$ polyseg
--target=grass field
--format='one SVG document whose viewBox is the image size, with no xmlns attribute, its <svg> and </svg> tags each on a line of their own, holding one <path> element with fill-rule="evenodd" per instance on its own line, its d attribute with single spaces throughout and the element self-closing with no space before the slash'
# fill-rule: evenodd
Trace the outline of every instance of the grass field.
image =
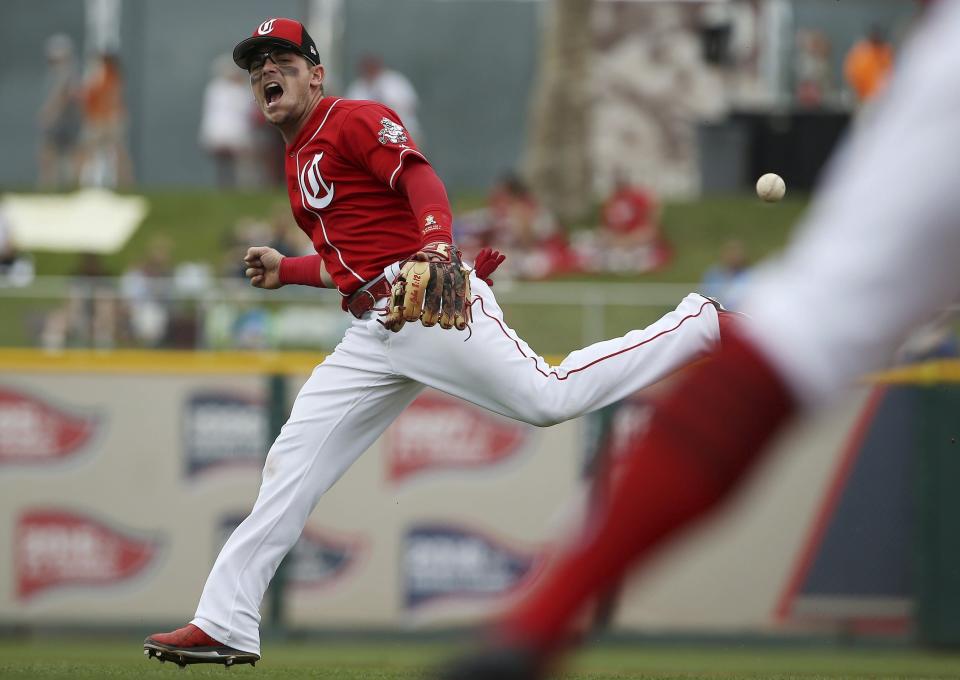
<svg viewBox="0 0 960 680">
<path fill-rule="evenodd" d="M 0 640 L 0 676 L 3 680 L 50 679 L 77 680 L 208 677 L 241 677 L 262 680 L 305 678 L 324 680 L 375 680 L 427 678 L 429 670 L 450 654 L 451 647 L 435 644 L 413 643 L 355 643 L 323 642 L 288 644 L 267 644 L 264 648 L 264 659 L 256 668 L 238 667 L 228 672 L 220 666 L 190 666 L 182 672 L 173 664 L 147 660 L 140 654 L 139 639 L 105 641 L 94 639 L 89 642 L 43 641 L 27 642 Z M 569 680 L 714 679 L 732 680 L 767 678 L 776 680 L 831 678 L 854 680 L 873 678 L 960 678 L 960 654 L 935 654 L 895 649 L 787 648 L 733 646 L 687 647 L 646 645 L 635 643 L 592 647 L 577 657 L 562 677 Z"/>
<path fill-rule="evenodd" d="M 723 242 L 735 237 L 743 240 L 752 259 L 757 259 L 782 247 L 806 204 L 804 197 L 793 197 L 775 205 L 764 204 L 751 196 L 709 197 L 699 201 L 667 203 L 662 219 L 663 229 L 674 250 L 674 258 L 661 270 L 646 274 L 579 275 L 568 278 L 625 282 L 682 283 L 694 288 L 707 268 L 715 262 Z M 263 218 L 278 212 L 289 212 L 286 197 L 280 192 L 228 193 L 213 191 L 145 191 L 150 208 L 147 218 L 123 249 L 103 259 L 107 272 L 119 275 L 140 259 L 158 235 L 170 240 L 174 262 L 206 262 L 217 272 L 224 265 L 224 246 L 235 224 L 243 218 Z M 608 306 L 604 311 L 604 320 L 594 338 L 583 338 L 583 309 L 578 305 L 533 307 L 504 305 L 508 321 L 539 353 L 564 354 L 600 337 L 616 337 L 630 329 L 650 324 L 670 308 L 666 307 Z M 48 313 L 62 305 L 61 298 L 39 299 L 0 296 L 0 346 L 30 346 Z M 38 252 L 34 255 L 38 275 L 69 275 L 77 270 L 79 254 Z M 457 213 L 483 204 L 483 197 L 467 196 L 454 200 Z M 577 228 L 589 228 L 593 221 L 587 220 Z"/>
</svg>

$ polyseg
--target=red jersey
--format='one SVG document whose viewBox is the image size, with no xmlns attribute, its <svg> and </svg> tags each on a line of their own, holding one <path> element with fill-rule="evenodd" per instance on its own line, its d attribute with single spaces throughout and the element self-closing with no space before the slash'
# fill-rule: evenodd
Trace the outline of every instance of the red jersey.
<svg viewBox="0 0 960 680">
<path fill-rule="evenodd" d="M 421 229 L 406 197 L 395 190 L 406 158 L 414 157 L 425 160 L 392 110 L 376 102 L 323 97 L 298 137 L 286 148 L 286 177 L 292 210 L 298 225 L 311 239 L 341 294 L 347 295 L 381 273 L 387 265 L 407 257 L 419 249 L 422 241 Z"/>
</svg>

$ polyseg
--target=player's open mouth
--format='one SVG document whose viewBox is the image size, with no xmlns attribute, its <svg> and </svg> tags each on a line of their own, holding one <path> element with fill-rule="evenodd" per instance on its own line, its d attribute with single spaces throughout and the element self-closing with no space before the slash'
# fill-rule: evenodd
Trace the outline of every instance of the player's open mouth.
<svg viewBox="0 0 960 680">
<path fill-rule="evenodd" d="M 283 94 L 283 88 L 277 83 L 268 83 L 264 89 L 264 96 L 265 102 L 268 108 L 281 98 Z"/>
</svg>

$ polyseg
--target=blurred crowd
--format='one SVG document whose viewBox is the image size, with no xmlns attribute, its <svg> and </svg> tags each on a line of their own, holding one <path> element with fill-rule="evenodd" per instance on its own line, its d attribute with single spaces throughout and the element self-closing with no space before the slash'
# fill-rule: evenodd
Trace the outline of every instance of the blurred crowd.
<svg viewBox="0 0 960 680">
<path fill-rule="evenodd" d="M 490 191 L 485 207 L 460 214 L 454 224 L 454 237 L 468 260 L 483 247 L 495 247 L 506 254 L 507 258 L 498 275 L 530 280 L 579 273 L 635 273 L 652 271 L 665 265 L 670 259 L 671 249 L 660 228 L 658 203 L 650 190 L 619 177 L 612 193 L 601 204 L 598 224 L 572 230 L 560 223 L 554 213 L 537 199 L 524 181 L 517 175 L 510 173 L 504 175 Z"/>
<path fill-rule="evenodd" d="M 38 345 L 50 350 L 91 346 L 103 349 L 122 347 L 165 348 L 223 347 L 260 349 L 272 346 L 278 333 L 296 337 L 300 330 L 277 328 L 278 317 L 255 298 L 250 298 L 242 261 L 249 243 L 266 243 L 289 255 L 306 254 L 311 245 L 287 213 L 278 211 L 269 219 L 243 218 L 236 223 L 220 245 L 222 258 L 218 268 L 203 262 L 175 259 L 173 240 L 163 236 L 154 236 L 146 245 L 142 253 L 121 272 L 112 272 L 103 256 L 93 253 L 81 253 L 72 272 L 64 303 L 39 313 L 30 321 L 30 332 Z M 328 335 L 340 332 L 340 324 L 326 325 Z"/>
<path fill-rule="evenodd" d="M 212 280 L 225 277 L 244 284 L 242 258 L 248 245 L 264 242 L 289 255 L 310 252 L 310 246 L 285 209 L 267 220 L 250 218 L 239 221 L 221 245 L 222 263 L 219 268 L 191 262 L 174 263 L 170 240 L 155 237 L 142 256 L 121 272 L 109 272 L 98 254 L 83 254 L 73 274 L 77 283 L 63 305 L 42 315 L 32 324 L 38 344 L 54 349 L 76 345 L 164 347 L 214 346 L 223 341 L 255 348 L 269 344 L 276 318 L 261 306 L 231 307 L 197 302 Z M 497 277 L 539 280 L 578 274 L 636 274 L 655 271 L 669 265 L 675 250 L 661 227 L 661 204 L 653 188 L 635 178 L 648 176 L 626 166 L 609 171 L 609 190 L 600 199 L 594 219 L 565 225 L 518 173 L 504 173 L 489 190 L 482 208 L 457 214 L 453 232 L 468 261 L 483 247 L 497 247 L 508 257 Z M 40 132 L 38 185 L 47 190 L 81 186 L 128 187 L 136 181 L 129 151 L 123 72 L 116 54 L 101 52 L 82 64 L 70 37 L 55 34 L 46 41 L 47 92 L 38 115 Z M 282 140 L 256 109 L 246 75 L 226 53 L 215 59 L 204 91 L 197 141 L 211 162 L 218 186 L 224 189 L 283 185 Z M 834 76 L 835 52 L 825 31 L 803 28 L 796 33 L 792 64 L 794 101 L 800 109 L 816 109 L 851 99 L 863 107 L 883 89 L 894 62 L 894 49 L 881 27 L 873 27 L 843 55 L 842 84 Z M 418 114 L 419 98 L 411 81 L 375 54 L 365 54 L 355 64 L 356 78 L 343 90 L 347 98 L 378 100 L 396 111 L 421 147 L 426 145 Z M 703 276 L 701 290 L 735 309 L 751 268 L 745 243 L 736 239 L 723 245 L 716 262 Z M 32 259 L 18 249 L 0 204 L 0 285 L 28 281 L 33 275 Z M 730 51 L 731 29 L 723 14 L 701 24 L 705 62 L 722 63 Z"/>
</svg>

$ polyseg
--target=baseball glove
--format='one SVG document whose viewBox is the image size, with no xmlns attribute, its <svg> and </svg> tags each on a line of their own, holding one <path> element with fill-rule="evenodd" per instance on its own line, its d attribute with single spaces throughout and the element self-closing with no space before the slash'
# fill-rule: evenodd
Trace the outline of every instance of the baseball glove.
<svg viewBox="0 0 960 680">
<path fill-rule="evenodd" d="M 406 322 L 420 321 L 424 326 L 430 327 L 438 324 L 445 329 L 465 330 L 472 320 L 471 310 L 470 269 L 463 265 L 459 251 L 453 245 L 438 242 L 426 245 L 402 265 L 400 273 L 393 285 L 383 324 L 388 329 L 394 332 L 400 331 Z"/>
</svg>

